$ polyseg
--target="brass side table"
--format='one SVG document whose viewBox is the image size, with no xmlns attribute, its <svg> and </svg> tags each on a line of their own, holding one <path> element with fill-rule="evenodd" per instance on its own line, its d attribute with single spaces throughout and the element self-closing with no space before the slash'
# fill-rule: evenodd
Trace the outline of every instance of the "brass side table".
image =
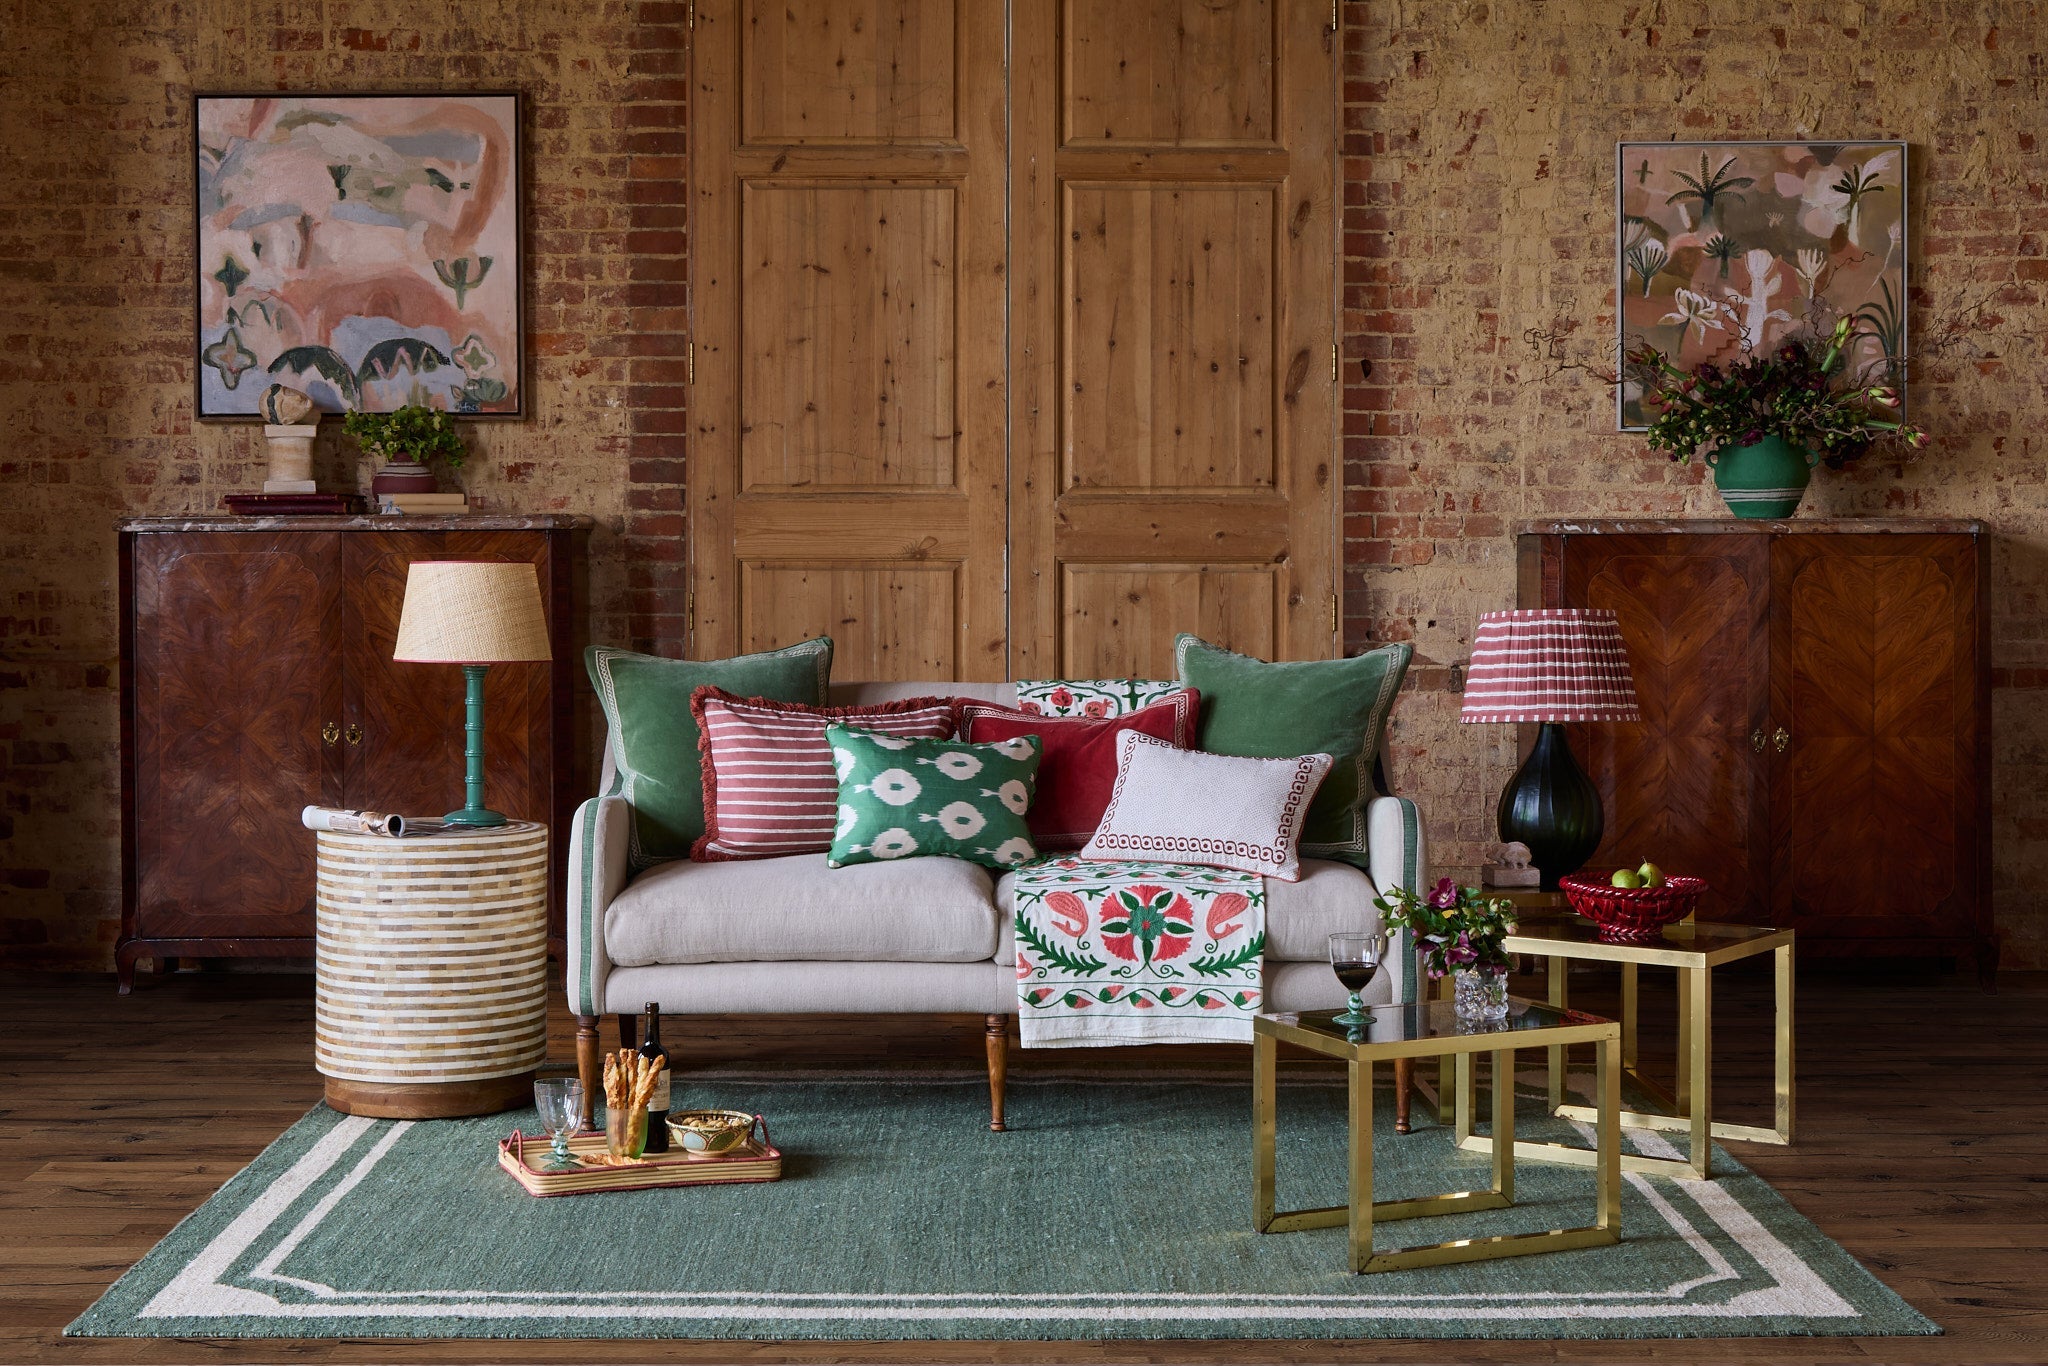
<svg viewBox="0 0 2048 1366">
<path fill-rule="evenodd" d="M 1790 1145 L 1794 1127 L 1794 930 L 1703 922 L 1667 926 L 1658 938 L 1634 942 L 1606 941 L 1591 922 L 1575 918 L 1523 926 L 1504 940 L 1507 951 L 1547 957 L 1550 1004 L 1562 1008 L 1568 1003 L 1567 970 L 1571 960 L 1618 962 L 1621 966 L 1621 1047 L 1623 1072 L 1665 1107 L 1663 1112 L 1622 1111 L 1623 1126 L 1688 1134 L 1687 1157 L 1674 1159 L 1625 1154 L 1621 1163 L 1628 1170 L 1703 1180 L 1711 1178 L 1712 1138 Z M 1765 952 L 1775 955 L 1775 1124 L 1770 1128 L 1715 1121 L 1711 1118 L 1712 970 Z M 1637 970 L 1643 965 L 1675 967 L 1680 977 L 1679 1046 L 1675 1095 L 1637 1070 Z M 1553 1046 L 1548 1057 L 1548 1100 L 1555 1115 L 1582 1120 L 1595 1117 L 1592 1107 L 1565 1104 L 1565 1051 Z M 1593 1151 L 1562 1145 L 1519 1143 L 1517 1156 L 1583 1164 L 1594 1161 Z M 1469 1134 L 1461 1125 L 1460 1146 L 1489 1152 L 1492 1139 Z"/>
<path fill-rule="evenodd" d="M 1261 1234 L 1348 1225 L 1350 1270 L 1362 1273 L 1483 1260 L 1615 1243 L 1620 1240 L 1620 1027 L 1618 1022 L 1545 1005 L 1511 999 L 1509 1018 L 1492 1026 L 1463 1026 L 1447 1001 L 1373 1006 L 1371 1023 L 1352 1027 L 1333 1023 L 1333 1011 L 1258 1015 L 1254 1021 L 1254 1224 Z M 1513 1055 L 1520 1048 L 1594 1043 L 1598 1056 L 1597 1189 L 1595 1223 L 1581 1227 L 1489 1236 L 1381 1252 L 1374 1250 L 1375 1222 L 1505 1208 L 1514 1204 Z M 1471 1129 L 1472 1058 L 1480 1053 L 1492 1054 L 1494 1149 L 1490 1189 L 1376 1202 L 1373 1198 L 1373 1068 L 1376 1062 L 1435 1056 L 1456 1057 L 1461 1133 Z M 1284 1041 L 1348 1063 L 1348 1205 L 1276 1212 L 1276 1156 L 1277 1044 Z"/>
</svg>

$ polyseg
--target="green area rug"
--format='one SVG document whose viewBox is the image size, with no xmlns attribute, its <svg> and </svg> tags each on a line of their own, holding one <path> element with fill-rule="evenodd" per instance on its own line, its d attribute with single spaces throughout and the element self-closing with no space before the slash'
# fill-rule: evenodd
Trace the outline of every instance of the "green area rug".
<svg viewBox="0 0 2048 1366">
<path fill-rule="evenodd" d="M 985 1081 L 967 1073 L 689 1075 L 677 1105 L 761 1110 L 787 1157 L 781 1183 L 533 1199 L 495 1166 L 495 1141 L 516 1127 L 535 1132 L 534 1114 L 420 1123 L 358 1119 L 316 1107 L 169 1235 L 66 1331 L 83 1336 L 971 1339 L 1478 1337 L 1555 1338 L 1925 1334 L 1939 1332 L 1756 1177 L 1720 1152 L 1712 1184 L 1625 1175 L 1621 1245 L 1367 1276 L 1346 1272 L 1341 1228 L 1261 1236 L 1251 1230 L 1249 1074 L 1135 1072 L 1105 1069 L 1012 1077 L 1011 1133 L 987 1132 Z M 1280 1202 L 1283 1209 L 1343 1202 L 1343 1094 L 1332 1073 L 1289 1073 L 1280 1095 Z M 1382 1247 L 1588 1223 L 1593 1179 L 1588 1169 L 1521 1162 L 1514 1208 L 1380 1226 Z M 1457 1151 L 1442 1127 L 1396 1136 L 1384 1102 L 1375 1158 L 1379 1199 L 1485 1187 L 1487 1158 Z M 1518 1136 L 1571 1138 L 1579 1126 L 1543 1116 L 1532 1092 L 1518 1109 Z M 1633 1134 L 1638 1150 L 1671 1155 L 1663 1137 Z"/>
</svg>

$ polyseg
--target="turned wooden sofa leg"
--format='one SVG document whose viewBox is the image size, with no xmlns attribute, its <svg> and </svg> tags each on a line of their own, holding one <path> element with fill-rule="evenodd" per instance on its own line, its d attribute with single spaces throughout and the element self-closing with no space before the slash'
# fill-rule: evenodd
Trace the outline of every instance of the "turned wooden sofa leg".
<svg viewBox="0 0 2048 1366">
<path fill-rule="evenodd" d="M 985 1020 L 985 1035 L 991 1104 L 991 1131 L 1006 1132 L 1004 1118 L 1005 1090 L 1007 1066 L 1008 1017 L 1001 1014 L 988 1014 Z"/>
<path fill-rule="evenodd" d="M 1411 1099 L 1414 1075 L 1414 1061 L 1411 1057 L 1394 1060 L 1395 1110 L 1395 1127 L 1398 1134 L 1408 1134 L 1411 1130 Z"/>
<path fill-rule="evenodd" d="M 595 1097 L 602 1092 L 601 1051 L 597 1015 L 577 1015 L 576 1048 L 577 1069 L 583 1092 L 581 1123 L 586 1128 L 594 1127 Z"/>
</svg>

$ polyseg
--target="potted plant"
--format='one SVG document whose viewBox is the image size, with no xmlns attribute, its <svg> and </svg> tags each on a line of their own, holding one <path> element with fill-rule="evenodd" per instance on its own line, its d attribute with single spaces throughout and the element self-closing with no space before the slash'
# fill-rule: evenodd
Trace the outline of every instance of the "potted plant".
<svg viewBox="0 0 2048 1366">
<path fill-rule="evenodd" d="M 1800 330 L 1769 355 L 1751 355 L 1726 367 L 1707 361 L 1685 371 L 1656 349 L 1647 345 L 1626 354 L 1625 377 L 1642 385 L 1642 404 L 1655 415 L 1648 426 L 1649 444 L 1682 464 L 1701 451 L 1731 512 L 1740 519 L 1787 518 L 1797 510 L 1818 462 L 1838 469 L 1882 441 L 1897 441 L 1918 450 L 1928 442 L 1924 431 L 1898 419 L 1898 390 L 1868 369 L 1853 377 L 1844 370 L 1854 319 L 1842 318 L 1828 331 Z"/>
<path fill-rule="evenodd" d="M 349 412 L 344 419 L 343 430 L 367 453 L 387 461 L 373 476 L 372 493 L 376 495 L 435 492 L 436 480 L 426 463 L 438 457 L 454 468 L 462 466 L 467 449 L 446 412 L 417 405 L 408 405 L 387 413 Z"/>
<path fill-rule="evenodd" d="M 1440 879 L 1425 898 L 1402 886 L 1375 900 L 1387 928 L 1405 928 L 1412 934 L 1426 974 L 1432 981 L 1451 974 L 1454 984 L 1454 1010 L 1461 1020 L 1494 1021 L 1506 1017 L 1506 985 L 1509 963 L 1503 944 L 1516 925 L 1511 901 L 1486 897 L 1475 887 L 1460 887 L 1449 877 Z"/>
</svg>

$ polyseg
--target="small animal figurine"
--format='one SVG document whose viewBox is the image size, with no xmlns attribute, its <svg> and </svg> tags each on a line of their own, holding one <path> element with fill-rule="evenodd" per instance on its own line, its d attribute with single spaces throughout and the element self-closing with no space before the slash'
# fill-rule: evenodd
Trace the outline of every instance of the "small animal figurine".
<svg viewBox="0 0 2048 1366">
<path fill-rule="evenodd" d="M 1541 882 L 1541 871 L 1531 866 L 1531 852 L 1527 845 L 1517 840 L 1502 846 L 1496 863 L 1487 865 L 1482 872 L 1482 880 L 1487 887 L 1510 889 L 1539 887 Z"/>
</svg>

